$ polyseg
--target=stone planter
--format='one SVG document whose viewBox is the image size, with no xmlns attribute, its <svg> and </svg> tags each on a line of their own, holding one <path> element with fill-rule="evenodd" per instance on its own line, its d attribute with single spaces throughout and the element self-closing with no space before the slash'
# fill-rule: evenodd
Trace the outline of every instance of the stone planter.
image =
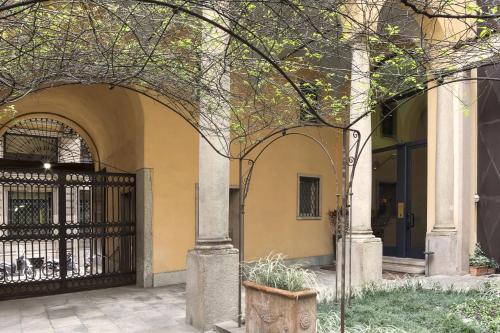
<svg viewBox="0 0 500 333">
<path fill-rule="evenodd" d="M 316 328 L 317 307 L 316 300 L 316 291 L 312 290 L 307 290 L 296 292 L 291 292 L 261 285 L 245 280 L 244 285 L 246 289 L 246 304 L 245 319 L 246 333 L 276 333 L 280 332 L 293 333 L 316 333 Z"/>
<path fill-rule="evenodd" d="M 473 276 L 479 276 L 493 274 L 495 273 L 495 268 L 491 268 L 486 266 L 478 266 L 476 267 L 470 266 L 470 274 Z"/>
</svg>

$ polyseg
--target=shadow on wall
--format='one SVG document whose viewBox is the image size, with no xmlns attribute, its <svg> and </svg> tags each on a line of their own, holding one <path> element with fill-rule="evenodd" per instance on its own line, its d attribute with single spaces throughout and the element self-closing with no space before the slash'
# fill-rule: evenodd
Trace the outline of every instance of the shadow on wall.
<svg viewBox="0 0 500 333">
<path fill-rule="evenodd" d="M 29 114 L 35 117 L 48 117 L 61 116 L 68 119 L 86 131 L 94 143 L 99 154 L 101 164 L 97 168 L 113 172 L 134 172 L 144 166 L 144 117 L 141 96 L 137 93 L 121 88 L 110 89 L 102 85 L 85 86 L 81 85 L 67 86 L 52 88 L 30 94 L 15 104 L 15 117 Z"/>
</svg>

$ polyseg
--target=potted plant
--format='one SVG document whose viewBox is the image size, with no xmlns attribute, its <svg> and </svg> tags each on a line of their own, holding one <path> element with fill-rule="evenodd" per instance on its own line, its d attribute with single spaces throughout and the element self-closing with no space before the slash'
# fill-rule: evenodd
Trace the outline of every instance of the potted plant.
<svg viewBox="0 0 500 333">
<path fill-rule="evenodd" d="M 474 276 L 478 276 L 490 274 L 494 274 L 497 267 L 499 267 L 495 260 L 488 257 L 481 248 L 479 244 L 476 244 L 474 252 L 472 256 L 470 257 L 469 262 L 470 270 L 470 274 Z"/>
<path fill-rule="evenodd" d="M 246 267 L 246 280 L 244 284 L 246 292 L 246 302 L 245 319 L 246 333 L 269 333 L 284 332 L 291 333 L 306 332 L 314 333 L 316 329 L 317 306 L 316 301 L 316 279 L 314 273 L 297 265 L 286 265 L 283 256 L 276 253 Z"/>
</svg>

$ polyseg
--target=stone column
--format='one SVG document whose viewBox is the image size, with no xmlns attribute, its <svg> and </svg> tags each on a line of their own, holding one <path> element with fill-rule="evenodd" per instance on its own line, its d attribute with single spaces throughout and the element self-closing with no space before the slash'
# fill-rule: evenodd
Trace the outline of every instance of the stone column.
<svg viewBox="0 0 500 333">
<path fill-rule="evenodd" d="M 351 239 L 353 248 L 349 249 L 349 241 L 346 245 L 346 282 L 350 279 L 353 287 L 358 287 L 364 284 L 382 279 L 382 241 L 374 236 L 371 227 L 372 183 L 372 146 L 371 139 L 369 139 L 357 162 L 355 170 L 350 168 L 350 173 L 354 172 L 352 191 L 351 214 L 352 232 Z M 352 121 L 368 111 L 369 105 L 370 73 L 369 53 L 364 40 L 358 40 L 353 46 L 351 81 L 351 104 L 350 117 Z M 361 143 L 371 135 L 371 114 L 369 113 L 354 125 L 353 129 L 359 131 Z M 342 247 L 341 242 L 338 247 L 337 263 L 341 263 Z M 351 132 L 350 145 L 354 144 L 357 139 Z M 349 252 L 352 257 L 351 268 L 349 273 Z"/>
<path fill-rule="evenodd" d="M 457 261 L 458 265 L 457 270 L 457 274 L 468 274 L 469 270 L 469 257 L 470 245 L 471 225 L 476 214 L 475 208 L 476 204 L 474 200 L 475 189 L 474 185 L 476 176 L 475 167 L 477 163 L 477 159 L 474 154 L 476 150 L 477 144 L 474 138 L 475 133 L 474 128 L 478 128 L 475 122 L 475 110 L 472 104 L 471 95 L 472 81 L 467 80 L 460 83 L 455 100 L 459 104 L 455 107 L 454 118 L 454 154 L 456 163 L 454 163 L 454 208 L 454 219 L 457 230 Z M 460 75 L 465 79 L 469 78 L 471 73 L 467 72 Z"/>
<path fill-rule="evenodd" d="M 462 82 L 446 83 L 457 78 L 456 75 L 448 78 L 437 89 L 436 141 L 435 178 L 435 219 L 433 229 L 427 235 L 427 252 L 433 252 L 429 260 L 429 274 L 434 275 L 453 275 L 459 272 L 457 230 L 455 222 L 457 215 L 455 210 L 459 196 L 456 196 L 459 182 L 456 175 L 461 170 L 456 166 L 461 162 L 454 154 L 460 154 L 455 144 L 458 140 L 460 133 L 457 123 L 457 118 L 464 109 L 464 105 L 461 100 L 464 95 L 465 84 Z"/>
<path fill-rule="evenodd" d="M 194 249 L 188 252 L 187 265 L 187 279 L 186 322 L 202 331 L 211 330 L 216 323 L 232 320 L 237 320 L 238 310 L 239 259 L 238 250 L 234 249 L 228 236 L 229 232 L 229 176 L 230 160 L 219 153 L 227 153 L 227 144 L 229 140 L 229 110 L 226 99 L 221 96 L 200 92 L 200 130 L 205 138 L 200 135 L 199 148 L 199 164 L 198 221 L 196 245 Z M 216 59 L 223 59 L 225 47 L 229 38 L 221 31 L 205 24 L 203 38 L 202 79 L 206 86 L 217 85 L 212 91 L 230 91 L 229 71 L 224 62 Z M 202 14 L 215 20 L 220 20 L 214 12 L 205 9 Z"/>
</svg>

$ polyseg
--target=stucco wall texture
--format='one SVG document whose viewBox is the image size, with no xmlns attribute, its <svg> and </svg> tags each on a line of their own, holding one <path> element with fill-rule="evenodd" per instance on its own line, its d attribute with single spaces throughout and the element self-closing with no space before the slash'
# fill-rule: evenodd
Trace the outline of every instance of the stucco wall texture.
<svg viewBox="0 0 500 333">
<path fill-rule="evenodd" d="M 110 89 L 104 86 L 65 86 L 32 93 L 15 104 L 16 117 L 53 117 L 73 127 L 89 141 L 97 169 L 105 168 L 109 171 L 132 172 L 142 168 L 152 168 L 153 208 L 153 273 L 185 270 L 187 251 L 195 246 L 195 187 L 198 180 L 198 133 L 182 118 L 161 104 L 141 94 L 119 88 Z M 289 259 L 332 254 L 331 228 L 328 219 L 328 210 L 336 208 L 337 181 L 341 182 L 340 152 L 341 134 L 333 129 L 311 129 L 303 130 L 321 139 L 336 162 L 336 177 L 329 159 L 319 145 L 310 139 L 298 136 L 287 137 L 278 141 L 264 153 L 255 168 L 246 204 L 245 229 L 245 248 L 246 260 L 264 256 L 272 251 L 284 253 Z M 297 218 L 298 174 L 321 176 L 321 218 L 308 220 Z M 238 186 L 238 164 L 235 160 L 231 165 L 231 186 Z M 4 124 L 9 119 L 1 119 Z"/>
</svg>

